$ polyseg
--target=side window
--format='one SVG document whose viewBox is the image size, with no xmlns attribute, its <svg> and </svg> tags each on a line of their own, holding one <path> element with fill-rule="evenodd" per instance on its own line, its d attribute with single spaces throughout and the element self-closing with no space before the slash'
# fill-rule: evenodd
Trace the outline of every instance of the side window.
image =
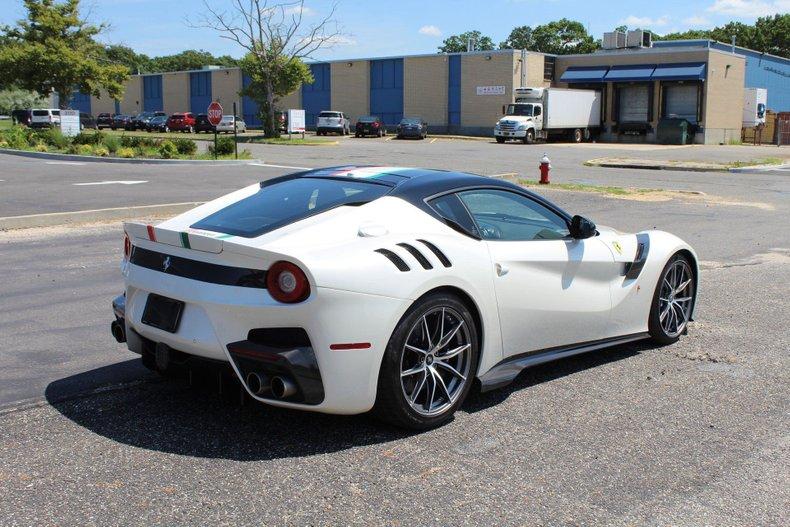
<svg viewBox="0 0 790 527">
<path fill-rule="evenodd" d="M 546 240 L 561 239 L 570 235 L 568 225 L 564 218 L 535 201 L 516 193 L 502 190 L 482 189 L 462 192 L 458 194 L 460 200 L 464 203 L 474 219 L 482 238 L 492 240 L 515 241 Z"/>
<path fill-rule="evenodd" d="M 533 114 L 533 116 L 540 116 L 541 114 L 541 107 L 537 107 L 537 105 L 534 109 Z"/>
<path fill-rule="evenodd" d="M 438 212 L 440 216 L 453 222 L 469 233 L 475 236 L 480 236 L 478 230 L 468 212 L 456 194 L 449 194 L 430 201 L 429 204 Z"/>
</svg>

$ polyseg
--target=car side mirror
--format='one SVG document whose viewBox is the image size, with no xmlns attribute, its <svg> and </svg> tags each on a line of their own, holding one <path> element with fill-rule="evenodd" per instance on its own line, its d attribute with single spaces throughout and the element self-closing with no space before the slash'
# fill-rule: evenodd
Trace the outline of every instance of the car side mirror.
<svg viewBox="0 0 790 527">
<path fill-rule="evenodd" d="M 584 239 L 592 237 L 596 234 L 596 225 L 591 220 L 579 215 L 574 215 L 571 221 L 570 230 L 570 235 L 575 239 Z"/>
</svg>

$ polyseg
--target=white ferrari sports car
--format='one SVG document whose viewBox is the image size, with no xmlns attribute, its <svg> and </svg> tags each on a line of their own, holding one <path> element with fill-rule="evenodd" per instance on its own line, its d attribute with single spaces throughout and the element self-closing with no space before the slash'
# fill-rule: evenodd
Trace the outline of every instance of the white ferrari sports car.
<svg viewBox="0 0 790 527">
<path fill-rule="evenodd" d="M 125 293 L 114 300 L 113 336 L 141 355 L 146 366 L 162 371 L 190 361 L 210 361 L 233 370 L 251 397 L 270 405 L 339 414 L 374 413 L 397 425 L 419 429 L 440 425 L 450 419 L 476 382 L 483 391 L 507 385 L 526 367 L 647 337 L 666 345 L 684 334 L 693 315 L 699 276 L 695 251 L 681 239 L 656 229 L 628 235 L 567 213 L 540 196 L 508 182 L 465 173 L 379 166 L 344 166 L 293 173 L 241 189 L 157 225 L 125 223 L 124 263 Z"/>
</svg>

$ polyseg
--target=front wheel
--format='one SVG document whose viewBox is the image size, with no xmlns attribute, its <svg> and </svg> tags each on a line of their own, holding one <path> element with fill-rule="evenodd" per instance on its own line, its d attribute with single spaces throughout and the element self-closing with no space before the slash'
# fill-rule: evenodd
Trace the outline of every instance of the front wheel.
<svg viewBox="0 0 790 527">
<path fill-rule="evenodd" d="M 501 144 L 505 142 L 505 138 L 504 137 L 496 136 L 495 139 L 497 143 Z"/>
<path fill-rule="evenodd" d="M 534 142 L 535 135 L 533 130 L 528 130 L 526 133 L 525 137 L 523 139 L 524 144 L 533 144 Z"/>
<path fill-rule="evenodd" d="M 468 307 L 454 295 L 440 293 L 425 297 L 414 304 L 399 322 L 392 335 L 386 348 L 380 372 L 374 413 L 381 419 L 398 426 L 419 430 L 425 430 L 439 426 L 450 420 L 469 392 L 476 372 L 478 353 L 477 328 Z"/>
<path fill-rule="evenodd" d="M 686 332 L 695 300 L 696 280 L 691 264 L 687 258 L 680 254 L 675 254 L 664 267 L 655 290 L 649 317 L 649 332 L 653 340 L 661 344 L 670 344 L 676 342 L 682 334 Z"/>
</svg>

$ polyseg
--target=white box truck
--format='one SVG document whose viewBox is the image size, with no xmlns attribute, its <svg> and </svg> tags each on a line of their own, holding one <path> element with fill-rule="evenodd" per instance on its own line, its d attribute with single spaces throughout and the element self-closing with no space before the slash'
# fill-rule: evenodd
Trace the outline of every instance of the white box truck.
<svg viewBox="0 0 790 527">
<path fill-rule="evenodd" d="M 752 128 L 765 123 L 766 116 L 767 94 L 767 89 L 763 88 L 745 88 L 744 93 L 743 118 L 743 128 Z"/>
<path fill-rule="evenodd" d="M 601 124 L 601 92 L 594 90 L 534 87 L 515 88 L 515 102 L 506 106 L 504 116 L 495 124 L 494 135 L 497 142 L 501 143 L 509 139 L 518 139 L 528 144 L 537 139 L 547 139 L 551 136 L 564 136 L 577 143 L 588 139 L 598 132 Z"/>
</svg>

